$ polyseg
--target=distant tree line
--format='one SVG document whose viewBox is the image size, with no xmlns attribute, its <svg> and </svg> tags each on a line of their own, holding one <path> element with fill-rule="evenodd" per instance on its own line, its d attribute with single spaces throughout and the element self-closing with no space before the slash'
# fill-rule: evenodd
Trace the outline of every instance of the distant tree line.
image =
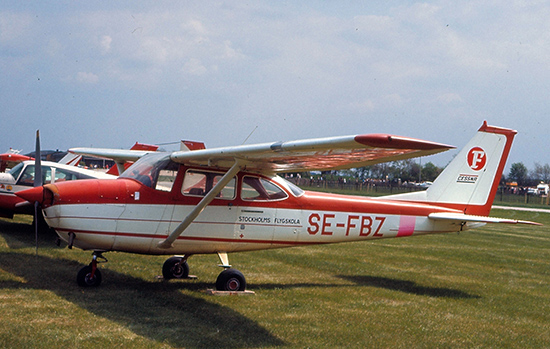
<svg viewBox="0 0 550 349">
<path fill-rule="evenodd" d="M 542 182 L 549 184 L 550 181 L 550 166 L 548 163 L 543 165 L 536 163 L 534 169 L 530 171 L 527 168 L 522 162 L 512 163 L 509 174 L 503 179 L 506 183 L 512 182 L 516 182 L 519 187 L 533 187 Z"/>
<path fill-rule="evenodd" d="M 347 170 L 333 171 L 326 171 L 322 172 L 320 177 L 326 180 L 335 180 L 339 178 L 345 178 L 362 181 L 371 180 L 379 180 L 394 183 L 414 182 L 415 183 L 428 181 L 432 181 L 440 174 L 443 169 L 435 165 L 431 162 L 422 165 L 410 159 L 403 160 L 377 164 L 369 166 Z M 310 173 L 304 173 L 300 175 L 304 178 L 309 178 Z"/>
<path fill-rule="evenodd" d="M 444 167 L 439 167 L 430 162 L 421 165 L 418 161 L 410 159 L 378 164 L 354 169 L 342 171 L 330 171 L 322 172 L 321 176 L 325 179 L 347 178 L 364 181 L 369 179 L 380 180 L 396 183 L 416 183 L 428 181 L 434 181 L 437 176 L 443 171 Z M 522 162 L 512 164 L 508 174 L 503 174 L 502 183 L 516 182 L 519 187 L 531 187 L 535 186 L 541 182 L 550 183 L 550 165 L 535 163 L 534 169 L 530 171 L 527 168 Z M 309 176 L 309 174 L 302 174 L 302 176 Z"/>
<path fill-rule="evenodd" d="M 441 173 L 443 169 L 435 165 L 431 162 L 426 163 L 422 165 L 416 161 L 409 159 L 407 160 L 403 160 L 377 164 L 352 170 L 356 172 L 356 177 L 363 180 L 368 179 L 386 179 L 393 182 L 399 181 L 403 182 L 417 182 L 432 181 Z"/>
</svg>

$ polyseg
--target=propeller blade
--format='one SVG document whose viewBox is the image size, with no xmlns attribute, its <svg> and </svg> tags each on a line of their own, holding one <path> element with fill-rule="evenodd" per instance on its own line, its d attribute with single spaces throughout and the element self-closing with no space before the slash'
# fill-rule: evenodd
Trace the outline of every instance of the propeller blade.
<svg viewBox="0 0 550 349">
<path fill-rule="evenodd" d="M 40 205 L 38 201 L 35 201 L 34 206 L 34 213 L 35 219 L 34 217 L 35 225 L 34 223 L 35 233 L 35 254 L 38 255 L 38 236 L 39 224 L 38 217 L 39 213 Z"/>
<path fill-rule="evenodd" d="M 36 135 L 35 160 L 35 171 L 34 184 L 33 182 L 34 187 L 42 187 L 43 183 L 42 175 L 41 160 L 40 139 L 39 130 L 37 130 Z M 40 203 L 37 199 L 34 203 L 34 214 L 35 236 L 35 249 L 36 256 L 38 253 L 38 234 L 39 226 L 40 218 L 39 220 L 40 210 Z"/>
<path fill-rule="evenodd" d="M 35 159 L 35 168 L 34 187 L 42 186 L 43 185 L 42 178 L 41 157 L 40 145 L 40 141 L 39 130 L 37 130 L 36 134 L 36 138 Z"/>
</svg>

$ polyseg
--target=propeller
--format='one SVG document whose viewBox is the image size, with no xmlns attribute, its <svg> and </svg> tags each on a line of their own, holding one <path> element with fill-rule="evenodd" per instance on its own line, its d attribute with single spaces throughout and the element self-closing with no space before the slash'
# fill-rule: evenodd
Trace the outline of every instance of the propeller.
<svg viewBox="0 0 550 349">
<path fill-rule="evenodd" d="M 41 187 L 43 184 L 42 172 L 41 163 L 41 158 L 40 141 L 39 130 L 37 130 L 36 133 L 35 159 L 35 173 L 33 187 Z M 35 201 L 34 204 L 35 240 L 35 253 L 38 254 L 38 237 L 39 223 L 40 205 L 40 201 Z"/>
</svg>

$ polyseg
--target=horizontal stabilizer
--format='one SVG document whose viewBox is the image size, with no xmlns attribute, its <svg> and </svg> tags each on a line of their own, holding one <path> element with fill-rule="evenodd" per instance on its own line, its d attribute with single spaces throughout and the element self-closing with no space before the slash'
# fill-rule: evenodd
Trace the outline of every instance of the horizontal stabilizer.
<svg viewBox="0 0 550 349">
<path fill-rule="evenodd" d="M 534 222 L 529 221 L 508 219 L 491 217 L 471 215 L 462 214 L 458 213 L 439 212 L 437 213 L 432 213 L 428 215 L 428 219 L 439 220 L 449 220 L 461 222 L 493 223 L 514 224 L 522 224 L 537 225 L 541 226 L 542 224 Z"/>
</svg>

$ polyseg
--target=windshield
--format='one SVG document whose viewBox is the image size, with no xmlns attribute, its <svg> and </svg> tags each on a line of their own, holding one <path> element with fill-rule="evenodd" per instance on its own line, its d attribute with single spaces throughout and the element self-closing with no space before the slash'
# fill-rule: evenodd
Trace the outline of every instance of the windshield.
<svg viewBox="0 0 550 349">
<path fill-rule="evenodd" d="M 14 179 L 15 181 L 19 176 L 21 171 L 24 166 L 24 163 L 19 163 L 8 172 Z"/>
<path fill-rule="evenodd" d="M 131 178 L 136 180 L 149 187 L 163 191 L 171 191 L 179 166 L 180 165 L 170 160 L 170 153 L 155 153 L 144 156 L 120 175 L 120 178 Z"/>
<path fill-rule="evenodd" d="M 304 190 L 303 190 L 293 183 L 279 176 L 275 176 L 274 178 L 273 176 L 273 180 L 282 185 L 287 187 L 296 197 L 299 197 L 304 194 Z"/>
</svg>

